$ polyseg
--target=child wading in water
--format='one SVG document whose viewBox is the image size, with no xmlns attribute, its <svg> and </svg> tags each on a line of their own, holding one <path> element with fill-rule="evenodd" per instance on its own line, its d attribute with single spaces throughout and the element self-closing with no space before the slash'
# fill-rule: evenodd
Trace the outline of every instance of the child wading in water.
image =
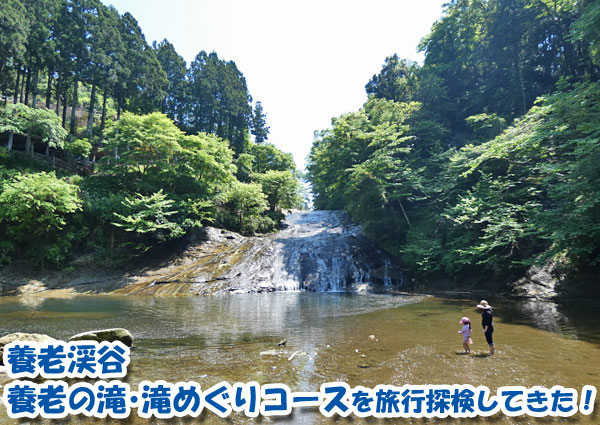
<svg viewBox="0 0 600 425">
<path fill-rule="evenodd" d="M 463 335 L 463 346 L 465 350 L 466 353 L 470 353 L 470 346 L 472 342 L 471 338 L 470 338 L 472 330 L 470 321 L 468 317 L 464 317 L 458 322 L 464 326 L 462 328 L 458 333 Z"/>
</svg>

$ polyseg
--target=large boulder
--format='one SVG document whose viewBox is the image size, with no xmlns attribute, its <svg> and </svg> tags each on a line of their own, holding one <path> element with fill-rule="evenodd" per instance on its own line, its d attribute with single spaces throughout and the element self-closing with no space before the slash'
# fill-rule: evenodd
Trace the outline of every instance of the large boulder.
<svg viewBox="0 0 600 425">
<path fill-rule="evenodd" d="M 90 331 L 77 334 L 68 339 L 71 341 L 84 341 L 88 340 L 95 341 L 99 342 L 106 341 L 110 342 L 119 341 L 129 347 L 132 347 L 133 338 L 132 334 L 127 330 L 123 328 L 112 328 L 114 329 L 109 329 Z"/>
<path fill-rule="evenodd" d="M 551 299 L 557 296 L 556 288 L 559 282 L 555 274 L 555 263 L 549 262 L 542 266 L 531 266 L 526 272 L 524 277 L 510 284 L 513 293 L 520 296 L 545 300 Z"/>
<path fill-rule="evenodd" d="M 28 333 L 12 333 L 4 336 L 0 338 L 0 364 L 3 364 L 3 354 L 4 346 L 12 342 L 17 341 L 47 342 L 56 342 L 57 340 L 49 336 L 44 334 Z"/>
</svg>

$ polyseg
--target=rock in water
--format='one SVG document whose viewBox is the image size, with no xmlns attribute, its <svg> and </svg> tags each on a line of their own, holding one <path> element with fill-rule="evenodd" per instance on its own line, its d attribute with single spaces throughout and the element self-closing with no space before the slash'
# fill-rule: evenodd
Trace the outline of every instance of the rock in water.
<svg viewBox="0 0 600 425">
<path fill-rule="evenodd" d="M 99 342 L 106 341 L 110 342 L 119 341 L 129 347 L 132 347 L 133 338 L 132 334 L 127 330 L 123 328 L 114 328 L 110 329 L 91 331 L 85 332 L 77 334 L 68 339 L 71 341 L 81 341 L 88 340 L 95 341 Z"/>
<path fill-rule="evenodd" d="M 44 342 L 53 342 L 58 341 L 50 336 L 44 334 L 18 333 L 14 333 L 3 336 L 0 340 L 0 364 L 4 364 L 2 359 L 4 346 L 14 341 L 21 341 Z"/>
</svg>

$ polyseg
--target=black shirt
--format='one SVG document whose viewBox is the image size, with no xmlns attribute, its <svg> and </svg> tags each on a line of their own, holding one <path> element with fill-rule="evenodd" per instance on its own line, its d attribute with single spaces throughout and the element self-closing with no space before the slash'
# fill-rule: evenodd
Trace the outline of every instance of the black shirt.
<svg viewBox="0 0 600 425">
<path fill-rule="evenodd" d="M 484 309 L 482 312 L 482 326 L 485 330 L 486 325 L 489 328 L 493 328 L 492 314 L 492 310 L 490 309 Z"/>
</svg>

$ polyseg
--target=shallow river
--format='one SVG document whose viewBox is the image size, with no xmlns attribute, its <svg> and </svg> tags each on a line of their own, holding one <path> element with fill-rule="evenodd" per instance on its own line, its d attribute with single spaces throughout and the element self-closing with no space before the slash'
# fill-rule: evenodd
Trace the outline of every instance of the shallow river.
<svg viewBox="0 0 600 425">
<path fill-rule="evenodd" d="M 514 385 L 551 387 L 557 385 L 579 389 L 584 385 L 600 386 L 600 310 L 596 307 L 559 307 L 551 303 L 488 300 L 494 305 L 496 356 L 489 359 L 474 299 L 445 299 L 433 297 L 313 293 L 294 292 L 205 297 L 80 296 L 68 299 L 55 299 L 7 297 L 0 298 L 0 335 L 19 331 L 42 333 L 61 339 L 86 330 L 114 327 L 128 328 L 135 338 L 127 382 L 136 387 L 141 380 L 196 381 L 205 389 L 223 380 L 232 382 L 286 383 L 292 391 L 316 391 L 323 382 L 344 381 L 353 386 L 373 387 L 378 384 L 466 384 L 489 386 L 493 391 L 500 386 Z M 535 421 L 530 417 L 507 418 L 499 415 L 488 419 L 454 420 L 401 420 L 405 423 L 517 424 L 550 423 L 599 424 L 600 413 L 585 417 L 579 414 L 567 420 L 547 418 Z M 287 419 L 259 419 L 255 423 L 277 422 L 307 424 L 331 423 L 314 409 L 300 409 Z M 469 357 L 463 354 L 458 322 L 462 316 L 470 316 L 474 325 L 473 352 Z M 205 423 L 245 423 L 249 420 L 237 415 L 226 422 L 206 411 L 201 417 Z M 364 420 L 347 418 L 336 420 L 338 424 L 369 423 L 395 423 L 399 420 Z M 0 422 L 10 423 L 1 407 Z M 276 343 L 285 338 L 288 343 L 279 349 Z M 274 349 L 276 355 L 260 355 L 265 351 Z M 139 422 L 133 411 L 130 422 Z M 297 351 L 297 355 L 289 362 L 288 357 Z"/>
</svg>

